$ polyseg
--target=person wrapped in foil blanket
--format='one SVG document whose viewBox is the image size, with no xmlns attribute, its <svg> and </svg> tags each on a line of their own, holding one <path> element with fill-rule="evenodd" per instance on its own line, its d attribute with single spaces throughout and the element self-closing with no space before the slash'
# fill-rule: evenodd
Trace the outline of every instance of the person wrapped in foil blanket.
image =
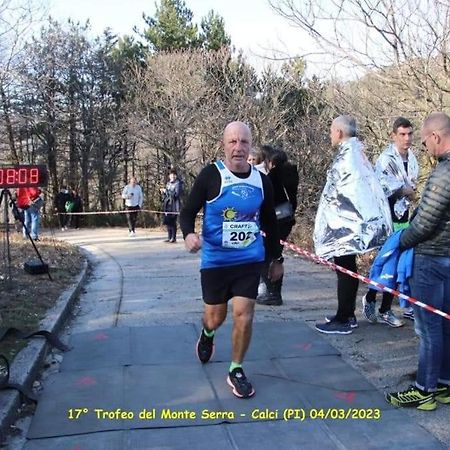
<svg viewBox="0 0 450 450">
<path fill-rule="evenodd" d="M 381 154 L 378 159 L 375 168 L 376 173 L 379 179 L 386 197 L 390 197 L 400 190 L 404 185 L 409 186 L 414 189 L 416 188 L 419 169 L 418 163 L 414 154 L 409 150 L 407 160 L 408 172 L 406 172 L 402 158 L 399 153 L 395 148 L 394 144 L 390 144 Z M 393 219 L 395 221 L 402 218 L 410 205 L 410 201 L 407 196 L 399 196 L 393 207 L 395 216 Z"/>
<path fill-rule="evenodd" d="M 337 154 L 327 175 L 327 180 L 321 196 L 317 213 L 313 238 L 315 245 L 316 254 L 327 259 L 338 256 L 364 253 L 382 245 L 387 236 L 392 233 L 392 221 L 388 202 L 378 179 L 371 164 L 364 153 L 364 146 L 356 137 L 352 137 L 339 145 Z"/>
</svg>

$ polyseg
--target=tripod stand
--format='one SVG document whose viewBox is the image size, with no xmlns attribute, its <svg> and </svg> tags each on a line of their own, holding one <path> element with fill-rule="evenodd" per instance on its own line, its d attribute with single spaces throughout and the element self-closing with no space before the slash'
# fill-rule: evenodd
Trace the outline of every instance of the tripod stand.
<svg viewBox="0 0 450 450">
<path fill-rule="evenodd" d="M 7 268 L 6 283 L 7 287 L 10 287 L 12 277 L 11 272 L 11 263 L 10 240 L 10 232 L 9 209 L 11 206 L 14 217 L 19 219 L 27 236 L 31 243 L 39 259 L 44 266 L 45 264 L 36 246 L 24 221 L 23 215 L 19 211 L 10 191 L 6 188 L 1 190 L 0 197 L 0 207 L 3 201 L 4 203 L 4 220 L 6 239 L 6 255 L 6 264 Z M 49 271 L 46 271 L 51 282 L 52 280 Z"/>
</svg>

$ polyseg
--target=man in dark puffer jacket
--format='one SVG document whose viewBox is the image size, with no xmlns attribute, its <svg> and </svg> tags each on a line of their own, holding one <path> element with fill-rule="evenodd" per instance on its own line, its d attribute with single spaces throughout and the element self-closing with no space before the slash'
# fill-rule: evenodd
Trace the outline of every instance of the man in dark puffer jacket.
<svg viewBox="0 0 450 450">
<path fill-rule="evenodd" d="M 431 173 L 425 186 L 417 212 L 410 225 L 402 234 L 400 244 L 402 249 L 414 247 L 415 251 L 411 288 L 413 297 L 446 313 L 450 314 L 450 117 L 443 113 L 432 113 L 424 122 L 421 132 L 422 143 L 426 148 L 429 155 L 438 159 L 438 164 Z M 386 394 L 387 401 L 396 406 L 408 406 L 423 410 L 434 410 L 437 405 L 436 400 L 441 403 L 450 404 L 450 320 L 419 307 L 414 306 L 416 332 L 420 338 L 418 370 L 415 385 L 411 385 L 406 391 Z"/>
</svg>

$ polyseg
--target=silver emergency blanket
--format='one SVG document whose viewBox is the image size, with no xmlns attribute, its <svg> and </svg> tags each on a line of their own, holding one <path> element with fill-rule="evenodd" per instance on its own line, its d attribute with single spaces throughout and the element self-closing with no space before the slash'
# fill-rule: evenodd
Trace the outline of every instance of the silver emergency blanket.
<svg viewBox="0 0 450 450">
<path fill-rule="evenodd" d="M 416 189 L 419 170 L 417 159 L 410 149 L 408 152 L 408 173 L 406 172 L 402 158 L 393 144 L 389 144 L 380 155 L 376 163 L 375 170 L 380 182 L 386 197 L 389 197 L 404 186 L 409 186 Z M 405 213 L 409 208 L 410 202 L 407 197 L 399 197 L 394 204 L 394 213 L 397 219 L 401 219 Z"/>
<path fill-rule="evenodd" d="M 356 138 L 352 138 L 339 145 L 337 154 L 327 174 L 327 180 L 320 200 L 315 222 L 314 237 L 315 251 L 318 255 L 327 259 L 336 256 L 363 253 L 380 246 L 392 231 L 390 210 L 387 200 L 371 164 L 363 152 L 363 144 Z"/>
</svg>

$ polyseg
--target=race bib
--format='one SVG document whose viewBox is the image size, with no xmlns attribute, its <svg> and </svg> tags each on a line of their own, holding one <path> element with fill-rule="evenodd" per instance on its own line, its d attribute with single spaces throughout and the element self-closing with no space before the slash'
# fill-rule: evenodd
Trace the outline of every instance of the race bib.
<svg viewBox="0 0 450 450">
<path fill-rule="evenodd" d="M 239 249 L 248 247 L 252 243 L 256 240 L 256 235 L 259 231 L 258 225 L 254 222 L 224 222 L 223 224 L 222 243 L 222 247 L 227 248 Z"/>
</svg>

